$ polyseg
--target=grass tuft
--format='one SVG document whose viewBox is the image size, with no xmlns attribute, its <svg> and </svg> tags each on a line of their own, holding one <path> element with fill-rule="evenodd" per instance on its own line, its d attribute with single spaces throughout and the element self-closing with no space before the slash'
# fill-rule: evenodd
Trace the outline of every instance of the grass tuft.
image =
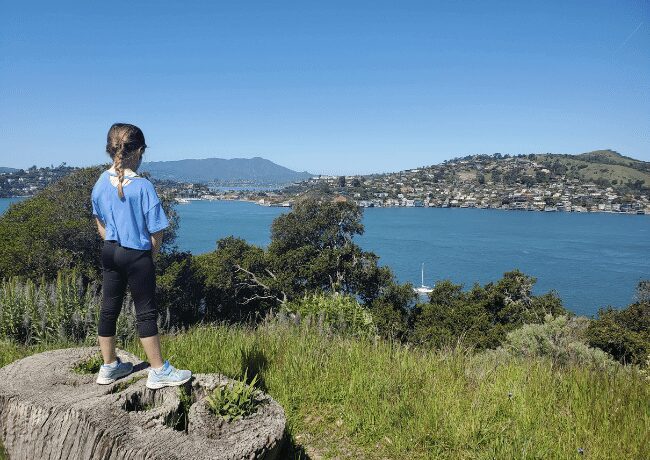
<svg viewBox="0 0 650 460">
<path fill-rule="evenodd" d="M 104 361 L 101 355 L 97 354 L 86 360 L 82 361 L 78 363 L 73 367 L 73 371 L 79 374 L 85 374 L 83 375 L 91 374 L 95 374 L 99 372 L 100 368 Z"/>
<path fill-rule="evenodd" d="M 250 383 L 246 383 L 247 377 L 246 372 L 242 381 L 237 381 L 225 386 L 219 386 L 212 391 L 206 398 L 208 404 L 212 412 L 216 415 L 228 421 L 237 420 L 252 414 L 256 411 L 260 403 L 257 398 L 260 391 L 255 388 L 257 381 L 257 375 L 254 376 Z"/>
</svg>

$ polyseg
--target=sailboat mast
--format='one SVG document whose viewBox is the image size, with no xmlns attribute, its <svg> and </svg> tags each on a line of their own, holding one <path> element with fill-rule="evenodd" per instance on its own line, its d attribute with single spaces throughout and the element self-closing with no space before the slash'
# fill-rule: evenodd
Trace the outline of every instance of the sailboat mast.
<svg viewBox="0 0 650 460">
<path fill-rule="evenodd" d="M 421 283 L 423 287 L 424 285 L 424 263 L 422 263 L 421 270 L 421 275 L 422 281 Z"/>
</svg>

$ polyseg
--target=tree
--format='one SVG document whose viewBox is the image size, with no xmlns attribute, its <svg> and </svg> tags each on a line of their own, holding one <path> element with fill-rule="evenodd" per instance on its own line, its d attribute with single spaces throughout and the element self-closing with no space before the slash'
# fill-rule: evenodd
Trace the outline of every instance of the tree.
<svg viewBox="0 0 650 460">
<path fill-rule="evenodd" d="M 362 208 L 351 202 L 339 202 L 321 201 L 310 198 L 297 203 L 291 212 L 276 218 L 272 225 L 270 245 L 266 251 L 249 245 L 241 240 L 233 240 L 221 245 L 212 257 L 217 257 L 221 250 L 231 247 L 236 250 L 229 257 L 212 264 L 222 273 L 215 279 L 222 279 L 216 284 L 227 283 L 215 292 L 217 297 L 225 292 L 237 292 L 236 297 L 223 297 L 218 302 L 235 310 L 250 302 L 257 311 L 266 311 L 278 305 L 316 293 L 350 295 L 358 299 L 371 310 L 381 333 L 393 337 L 403 337 L 406 331 L 407 308 L 414 298 L 410 284 L 398 285 L 391 270 L 378 265 L 379 258 L 373 253 L 364 251 L 352 241 L 354 237 L 363 233 Z M 214 304 L 212 299 L 206 303 Z M 211 284 L 208 278 L 207 287 Z"/>
<path fill-rule="evenodd" d="M 346 180 L 345 176 L 339 176 L 338 179 L 338 184 L 339 188 L 345 188 L 346 186 Z"/>
<path fill-rule="evenodd" d="M 268 278 L 266 254 L 263 249 L 250 244 L 242 239 L 231 236 L 218 241 L 216 250 L 212 252 L 195 256 L 200 276 L 204 284 L 205 307 L 204 318 L 209 321 L 222 320 L 233 322 L 239 322 L 263 316 L 270 310 L 284 299 L 276 286 L 269 281 L 260 281 L 260 278 Z"/>
<path fill-rule="evenodd" d="M 33 197 L 12 205 L 0 219 L 0 278 L 18 275 L 33 278 L 44 276 L 48 280 L 55 279 L 58 271 L 76 268 L 85 278 L 98 279 L 101 273 L 100 255 L 102 242 L 97 230 L 91 207 L 91 191 L 99 175 L 109 165 L 101 165 L 77 170 L 45 188 Z M 168 251 L 175 238 L 175 230 L 177 226 L 177 217 L 170 198 L 161 197 L 162 204 L 170 220 L 170 228 L 165 232 L 162 251 Z"/>
<path fill-rule="evenodd" d="M 650 354 L 650 303 L 646 292 L 648 281 L 641 281 L 637 289 L 637 301 L 621 311 L 608 307 L 599 310 L 597 319 L 591 322 L 587 330 L 588 345 L 599 348 L 611 355 L 620 362 L 628 364 L 643 364 Z"/>
<path fill-rule="evenodd" d="M 479 349 L 494 348 L 501 344 L 507 332 L 515 329 L 524 324 L 543 323 L 547 314 L 553 317 L 566 313 L 557 294 L 552 292 L 539 296 L 532 295 L 532 288 L 536 279 L 515 270 L 504 274 L 503 278 L 496 283 L 489 283 L 484 286 L 475 284 L 470 291 L 464 292 L 461 286 L 445 280 L 437 283 L 426 304 L 419 304 L 412 311 L 409 321 L 412 329 L 409 339 L 416 343 L 436 347 L 459 343 Z"/>
<path fill-rule="evenodd" d="M 296 204 L 292 212 L 280 216 L 273 222 L 271 230 L 271 243 L 268 250 L 273 272 L 282 278 L 288 295 L 292 297 L 304 295 L 307 291 L 318 290 L 336 292 L 354 292 L 352 271 L 363 268 L 364 253 L 352 241 L 354 235 L 361 235 L 364 230 L 361 220 L 363 210 L 352 202 L 320 202 L 314 199 L 308 199 Z"/>
<path fill-rule="evenodd" d="M 167 253 L 161 253 L 156 263 L 157 281 L 157 290 L 156 295 L 158 310 L 163 322 L 163 326 L 165 330 L 188 327 L 204 318 L 203 290 L 204 280 L 200 273 L 197 262 L 189 252 L 180 252 L 175 251 Z"/>
</svg>

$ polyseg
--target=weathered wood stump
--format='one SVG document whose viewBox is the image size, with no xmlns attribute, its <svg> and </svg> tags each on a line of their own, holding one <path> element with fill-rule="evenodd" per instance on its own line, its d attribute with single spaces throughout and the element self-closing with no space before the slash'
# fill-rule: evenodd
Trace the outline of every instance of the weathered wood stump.
<svg viewBox="0 0 650 460">
<path fill-rule="evenodd" d="M 282 446 L 286 419 L 282 407 L 265 393 L 259 396 L 260 405 L 255 413 L 242 419 L 229 422 L 215 416 L 207 408 L 205 396 L 217 386 L 228 384 L 231 380 L 219 374 L 197 374 L 184 388 L 191 406 L 182 402 L 179 387 L 150 390 L 145 387 L 147 366 L 129 352 L 117 351 L 121 359 L 135 363 L 134 373 L 110 385 L 100 386 L 95 383 L 96 375 L 77 374 L 72 367 L 98 354 L 99 349 L 91 347 L 66 349 L 47 352 L 22 359 L 0 369 L 0 435 L 10 459 L 276 459 Z"/>
</svg>

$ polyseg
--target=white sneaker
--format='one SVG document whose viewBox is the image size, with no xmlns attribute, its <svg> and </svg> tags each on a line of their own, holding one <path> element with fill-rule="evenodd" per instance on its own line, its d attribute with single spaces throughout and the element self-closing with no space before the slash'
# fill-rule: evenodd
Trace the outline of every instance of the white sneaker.
<svg viewBox="0 0 650 460">
<path fill-rule="evenodd" d="M 179 370 L 175 368 L 166 360 L 161 370 L 157 371 L 150 369 L 148 374 L 148 378 L 145 386 L 150 389 L 158 389 L 169 386 L 178 386 L 183 384 L 190 380 L 192 376 L 191 370 Z"/>
<path fill-rule="evenodd" d="M 116 380 L 130 374 L 133 370 L 133 364 L 129 362 L 123 363 L 119 357 L 117 357 L 117 362 L 110 365 L 103 364 L 100 368 L 96 382 L 101 385 L 111 384 Z"/>
</svg>

